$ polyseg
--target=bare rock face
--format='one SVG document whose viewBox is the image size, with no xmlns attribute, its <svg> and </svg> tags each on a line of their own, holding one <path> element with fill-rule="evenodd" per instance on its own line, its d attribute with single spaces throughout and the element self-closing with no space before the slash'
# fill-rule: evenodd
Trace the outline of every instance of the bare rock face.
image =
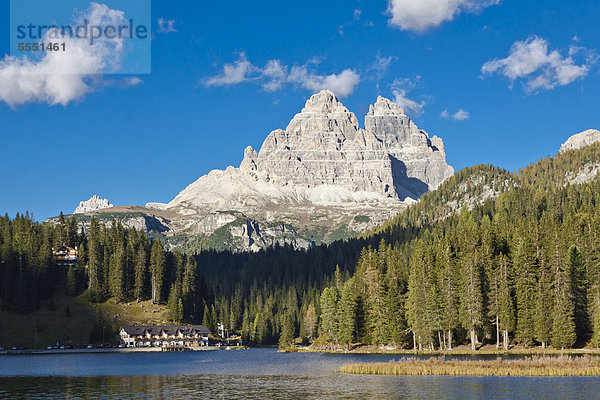
<svg viewBox="0 0 600 400">
<path fill-rule="evenodd" d="M 247 147 L 239 167 L 213 171 L 192 183 L 167 204 L 147 203 L 144 212 L 159 219 L 164 226 L 163 234 L 169 239 L 171 234 L 175 247 L 182 236 L 205 238 L 211 243 L 225 243 L 227 248 L 234 250 L 253 251 L 277 244 L 305 248 L 321 243 L 350 237 L 379 224 L 396 215 L 453 174 L 455 170 L 447 164 L 443 142 L 439 137 L 431 137 L 412 122 L 398 105 L 380 96 L 366 115 L 364 128 L 360 128 L 358 118 L 344 106 L 331 91 L 323 91 L 312 96 L 284 129 L 276 129 L 267 136 L 259 151 Z"/>
<path fill-rule="evenodd" d="M 83 214 L 83 213 L 95 211 L 108 208 L 115 207 L 109 203 L 108 199 L 104 199 L 94 194 L 89 200 L 80 202 L 79 206 L 78 206 L 74 212 L 74 214 Z"/>
<path fill-rule="evenodd" d="M 583 132 L 574 135 L 569 138 L 565 143 L 561 145 L 559 153 L 565 152 L 570 150 L 579 149 L 600 141 L 600 131 L 594 129 L 590 129 Z"/>
<path fill-rule="evenodd" d="M 295 202 L 322 205 L 371 202 L 416 200 L 427 191 L 435 188 L 444 180 L 453 174 L 454 170 L 446 163 L 443 143 L 440 138 L 431 137 L 413 123 L 399 106 L 380 96 L 365 118 L 365 129 L 359 128 L 358 119 L 329 91 L 322 91 L 309 99 L 302 111 L 295 116 L 284 130 L 278 129 L 269 134 L 258 153 L 248 146 L 239 168 L 230 167 L 224 171 L 213 171 L 189 186 L 168 204 L 168 208 L 188 207 L 221 207 L 225 209 L 242 209 L 268 203 Z"/>
</svg>

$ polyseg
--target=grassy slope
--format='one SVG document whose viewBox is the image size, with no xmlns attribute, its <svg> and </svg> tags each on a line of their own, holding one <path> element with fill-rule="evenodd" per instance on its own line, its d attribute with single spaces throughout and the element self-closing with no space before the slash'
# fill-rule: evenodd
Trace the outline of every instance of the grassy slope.
<svg viewBox="0 0 600 400">
<path fill-rule="evenodd" d="M 49 301 L 43 301 L 38 311 L 27 313 L 0 312 L 0 346 L 7 348 L 15 346 L 24 346 L 33 350 L 35 342 L 35 330 L 37 326 L 37 347 L 41 348 L 58 343 L 77 346 L 89 343 L 90 333 L 95 322 L 97 309 L 101 310 L 103 316 L 106 322 L 106 331 L 105 338 L 106 342 L 116 343 L 115 337 L 111 335 L 112 326 L 117 328 L 121 325 L 128 324 L 162 324 L 167 322 L 167 307 L 160 305 L 152 305 L 150 301 L 125 303 L 116 304 L 114 300 L 110 299 L 104 303 L 90 304 L 83 296 L 73 297 L 60 294 L 52 298 L 56 308 L 53 312 L 48 309 Z M 66 309 L 67 305 L 70 311 L 71 317 L 66 317 Z"/>
</svg>

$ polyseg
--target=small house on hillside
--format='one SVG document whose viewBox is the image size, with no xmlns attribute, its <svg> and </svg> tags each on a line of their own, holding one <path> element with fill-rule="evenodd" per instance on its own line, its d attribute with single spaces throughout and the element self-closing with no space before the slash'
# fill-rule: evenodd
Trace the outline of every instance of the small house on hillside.
<svg viewBox="0 0 600 400">
<path fill-rule="evenodd" d="M 127 347 L 162 347 L 173 346 L 190 347 L 207 346 L 209 340 L 208 336 L 212 333 L 205 325 L 166 325 L 160 326 L 144 325 L 140 326 L 136 325 L 123 325 L 119 331 L 119 337 L 122 343 Z"/>
<path fill-rule="evenodd" d="M 76 264 L 78 259 L 78 251 L 77 247 L 73 248 L 64 245 L 57 249 L 52 248 L 52 251 L 56 258 L 58 265 L 64 265 L 68 266 Z"/>
</svg>

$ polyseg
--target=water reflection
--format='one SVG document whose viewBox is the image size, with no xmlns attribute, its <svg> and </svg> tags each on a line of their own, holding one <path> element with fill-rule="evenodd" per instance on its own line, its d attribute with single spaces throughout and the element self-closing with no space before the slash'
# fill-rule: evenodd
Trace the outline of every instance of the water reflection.
<svg viewBox="0 0 600 400">
<path fill-rule="evenodd" d="M 344 375 L 335 372 L 343 363 L 361 361 L 383 361 L 395 358 L 391 356 L 379 356 L 304 354 L 279 354 L 270 348 L 246 351 L 232 352 L 149 354 L 124 354 L 0 357 L 0 395 L 1 399 L 25 398 L 30 399 L 183 399 L 198 398 L 221 399 L 441 399 L 587 399 L 598 398 L 600 391 L 600 378 L 452 377 L 405 377 Z"/>
</svg>

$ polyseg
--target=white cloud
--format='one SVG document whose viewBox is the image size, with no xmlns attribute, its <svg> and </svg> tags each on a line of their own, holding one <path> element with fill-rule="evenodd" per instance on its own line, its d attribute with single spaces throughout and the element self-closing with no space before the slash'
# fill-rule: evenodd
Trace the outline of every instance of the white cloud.
<svg viewBox="0 0 600 400">
<path fill-rule="evenodd" d="M 99 88 L 103 88 L 114 87 L 123 89 L 132 87 L 137 86 L 145 82 L 137 76 L 132 76 L 134 77 L 116 78 L 104 79 L 94 78 L 93 80 Z"/>
<path fill-rule="evenodd" d="M 275 91 L 281 88 L 286 81 L 287 71 L 287 67 L 281 64 L 280 60 L 269 60 L 266 65 L 261 74 L 268 80 L 263 84 L 263 88 L 268 91 Z"/>
<path fill-rule="evenodd" d="M 349 69 L 345 69 L 339 74 L 333 74 L 325 76 L 317 75 L 308 71 L 307 66 L 294 66 L 291 71 L 288 77 L 288 82 L 300 84 L 303 87 L 312 91 L 318 91 L 326 89 L 332 90 L 338 97 L 343 98 L 351 94 L 360 81 L 360 75 L 353 70 Z"/>
<path fill-rule="evenodd" d="M 320 75 L 312 71 L 313 67 L 319 64 L 319 60 L 314 58 L 303 65 L 295 65 L 290 68 L 279 60 L 274 59 L 267 62 L 263 68 L 253 65 L 246 57 L 243 52 L 239 60 L 232 64 L 225 64 L 221 74 L 203 79 L 203 84 L 208 87 L 234 85 L 250 81 L 260 84 L 264 90 L 272 92 L 280 89 L 287 84 L 298 85 L 313 92 L 328 89 L 333 91 L 341 98 L 346 97 L 352 93 L 360 81 L 360 75 L 352 69 L 345 69 L 340 74 Z"/>
<path fill-rule="evenodd" d="M 476 13 L 490 6 L 499 4 L 501 0 L 388 0 L 388 12 L 392 17 L 388 22 L 393 26 L 405 30 L 420 32 L 424 32 L 428 30 L 439 26 L 444 22 L 453 20 L 453 18 L 462 12 Z"/>
<path fill-rule="evenodd" d="M 511 86 L 516 80 L 521 79 L 525 80 L 525 87 L 527 92 L 534 92 L 540 89 L 553 89 L 558 86 L 568 85 L 576 80 L 587 76 L 591 66 L 597 61 L 596 52 L 584 48 L 571 46 L 567 57 L 563 57 L 558 50 L 550 50 L 546 40 L 536 36 L 531 36 L 527 40 L 515 42 L 510 49 L 510 54 L 505 58 L 488 61 L 482 67 L 482 76 L 489 76 L 497 73 L 506 77 L 511 80 Z M 578 65 L 575 60 L 576 55 L 581 55 L 585 57 L 585 61 Z"/>
<path fill-rule="evenodd" d="M 359 21 L 362 14 L 362 10 L 356 9 L 353 12 L 353 18 L 349 21 L 342 24 L 338 27 L 338 31 L 340 35 L 344 35 L 345 31 L 345 28 L 350 26 Z"/>
<path fill-rule="evenodd" d="M 226 64 L 224 65 L 222 74 L 205 79 L 204 84 L 209 87 L 212 86 L 221 86 L 238 84 L 247 80 L 249 74 L 254 68 L 252 64 L 247 60 L 244 53 L 242 53 L 239 60 L 232 64 Z"/>
<path fill-rule="evenodd" d="M 416 86 L 415 80 L 406 79 L 396 79 L 391 86 L 394 97 L 393 101 L 401 107 L 410 116 L 415 117 L 421 115 L 424 111 L 425 101 L 418 102 L 408 97 L 408 93 L 412 91 Z M 420 81 L 420 77 L 417 77 L 416 81 Z"/>
<path fill-rule="evenodd" d="M 174 25 L 178 21 L 174 20 L 167 20 L 162 17 L 158 19 L 158 33 L 168 33 L 177 32 L 177 31 Z"/>
<path fill-rule="evenodd" d="M 367 68 L 367 73 L 373 73 L 375 80 L 380 80 L 383 76 L 389 69 L 391 63 L 398 58 L 394 56 L 384 57 L 377 53 L 375 61 Z"/>
<path fill-rule="evenodd" d="M 97 84 L 101 84 L 100 75 L 107 70 L 117 70 L 123 50 L 123 40 L 118 38 L 112 39 L 103 38 L 96 40 L 92 46 L 87 41 L 67 36 L 62 37 L 57 30 L 49 30 L 46 34 L 43 42 L 54 41 L 58 38 L 66 43 L 67 51 L 48 51 L 39 59 L 24 57 L 5 56 L 0 62 L 0 99 L 12 107 L 31 102 L 45 102 L 51 105 L 66 105 L 72 101 L 82 98 L 86 94 L 94 90 Z M 80 25 L 87 18 L 89 25 L 104 26 L 117 26 L 127 22 L 123 12 L 97 3 L 91 3 L 89 9 L 75 20 Z"/>
<path fill-rule="evenodd" d="M 452 119 L 458 121 L 464 121 L 470 118 L 470 113 L 462 109 L 460 109 L 456 112 L 454 114 L 450 114 L 445 108 L 440 115 L 441 118 L 446 119 Z"/>
<path fill-rule="evenodd" d="M 143 80 L 138 77 L 134 77 L 136 76 L 133 77 L 125 78 L 127 85 L 132 86 L 136 86 L 144 82 Z"/>
</svg>

